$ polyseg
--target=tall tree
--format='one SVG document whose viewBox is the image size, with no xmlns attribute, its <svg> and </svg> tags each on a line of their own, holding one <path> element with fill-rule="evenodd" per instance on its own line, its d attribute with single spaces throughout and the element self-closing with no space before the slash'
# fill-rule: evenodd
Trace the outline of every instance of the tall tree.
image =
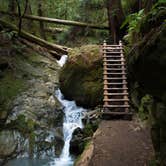
<svg viewBox="0 0 166 166">
<path fill-rule="evenodd" d="M 120 39 L 123 35 L 123 30 L 120 29 L 120 27 L 122 23 L 123 22 L 125 17 L 124 16 L 123 10 L 122 9 L 121 0 L 106 0 L 106 2 L 108 13 L 108 18 L 110 30 L 110 34 L 112 38 L 114 44 L 118 43 Z"/>
<path fill-rule="evenodd" d="M 12 13 L 16 12 L 16 1 L 14 0 L 8 0 L 8 12 L 12 12 Z M 11 19 L 9 20 L 13 20 L 13 17 L 12 16 L 8 17 Z"/>
<path fill-rule="evenodd" d="M 40 27 L 40 34 L 42 38 L 46 40 L 46 37 L 44 29 L 44 24 L 41 20 L 39 23 Z M 38 0 L 38 14 L 39 16 L 43 16 L 43 11 L 42 0 Z"/>
<path fill-rule="evenodd" d="M 18 11 L 19 19 L 19 25 L 18 23 L 19 30 L 18 34 L 20 35 L 21 34 L 22 24 L 22 19 L 25 14 L 25 13 L 27 9 L 28 0 L 25 0 L 25 7 L 23 12 L 22 14 L 21 8 L 21 4 L 20 0 L 16 0 L 17 7 Z"/>
<path fill-rule="evenodd" d="M 29 0 L 27 0 L 27 5 L 26 9 L 25 14 L 29 15 L 33 15 L 32 14 L 31 4 Z M 33 25 L 33 21 L 31 20 L 27 20 L 25 23 L 25 28 L 26 26 L 29 30 L 32 29 Z"/>
</svg>

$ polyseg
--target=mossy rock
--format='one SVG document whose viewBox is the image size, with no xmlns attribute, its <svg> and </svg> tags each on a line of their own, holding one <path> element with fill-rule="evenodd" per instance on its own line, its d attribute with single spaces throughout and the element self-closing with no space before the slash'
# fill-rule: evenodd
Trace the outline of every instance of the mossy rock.
<svg viewBox="0 0 166 166">
<path fill-rule="evenodd" d="M 69 55 L 69 59 L 67 63 L 64 67 L 61 73 L 60 80 L 62 93 L 64 94 L 67 99 L 71 100 L 75 100 L 77 104 L 85 107 L 86 108 L 90 108 L 102 104 L 103 93 L 102 89 L 103 89 L 102 81 L 103 83 L 102 76 L 103 71 L 102 66 L 102 57 L 99 50 L 99 46 L 93 45 L 86 45 L 88 46 L 83 46 L 80 48 L 74 49 Z"/>
</svg>

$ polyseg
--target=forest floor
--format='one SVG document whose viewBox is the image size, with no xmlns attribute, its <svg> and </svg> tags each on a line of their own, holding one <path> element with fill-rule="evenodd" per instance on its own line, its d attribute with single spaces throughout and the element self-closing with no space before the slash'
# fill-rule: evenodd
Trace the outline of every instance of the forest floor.
<svg viewBox="0 0 166 166">
<path fill-rule="evenodd" d="M 136 118 L 135 117 L 132 121 L 116 120 L 109 120 L 111 121 L 102 120 L 98 128 L 93 137 L 92 143 L 90 144 L 89 148 L 86 149 L 77 165 L 82 166 L 149 166 L 149 161 L 153 160 L 154 156 L 154 151 L 150 134 L 150 129 Z"/>
</svg>

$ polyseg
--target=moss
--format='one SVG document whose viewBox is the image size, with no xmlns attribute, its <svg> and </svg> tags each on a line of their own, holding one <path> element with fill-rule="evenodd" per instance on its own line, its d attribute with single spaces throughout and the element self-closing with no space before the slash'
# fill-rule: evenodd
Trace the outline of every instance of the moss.
<svg viewBox="0 0 166 166">
<path fill-rule="evenodd" d="M 146 95 L 141 99 L 141 103 L 140 106 L 138 110 L 139 116 L 142 120 L 147 120 L 149 116 L 150 111 L 151 113 L 152 107 L 153 99 L 150 95 Z"/>
<path fill-rule="evenodd" d="M 14 98 L 16 96 L 27 87 L 26 86 L 25 80 L 21 79 L 22 78 L 17 78 L 9 71 L 8 71 L 4 73 L 4 77 L 0 80 L 0 97 L 1 95 L 0 100 L 0 112 L 5 110 L 8 111 L 9 109 L 10 103 Z"/>
<path fill-rule="evenodd" d="M 77 104 L 83 106 L 87 108 L 92 107 L 94 107 L 100 104 L 102 104 L 102 90 L 103 86 L 102 73 L 103 73 L 102 66 L 102 58 L 100 54 L 99 53 L 99 47 L 94 45 L 90 45 L 86 46 L 83 46 L 79 49 L 77 48 L 70 52 L 70 58 L 68 62 L 63 69 L 60 76 L 61 88 L 62 91 L 66 98 L 70 99 L 71 100 L 75 100 Z"/>
</svg>

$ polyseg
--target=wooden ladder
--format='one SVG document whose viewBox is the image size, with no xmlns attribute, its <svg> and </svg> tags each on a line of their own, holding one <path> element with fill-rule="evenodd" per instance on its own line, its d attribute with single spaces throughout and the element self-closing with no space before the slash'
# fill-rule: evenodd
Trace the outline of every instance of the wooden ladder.
<svg viewBox="0 0 166 166">
<path fill-rule="evenodd" d="M 130 110 L 128 94 L 127 81 L 126 73 L 125 60 L 123 52 L 123 48 L 122 43 L 120 40 L 119 45 L 107 45 L 105 41 L 104 41 L 102 49 L 103 57 L 103 66 L 104 70 L 103 71 L 104 90 L 104 94 L 103 103 L 104 101 L 103 109 L 103 113 L 102 111 L 103 116 L 109 116 L 107 115 L 122 117 L 126 116 L 128 120 L 129 119 L 131 118 L 131 114 L 129 110 Z"/>
</svg>

